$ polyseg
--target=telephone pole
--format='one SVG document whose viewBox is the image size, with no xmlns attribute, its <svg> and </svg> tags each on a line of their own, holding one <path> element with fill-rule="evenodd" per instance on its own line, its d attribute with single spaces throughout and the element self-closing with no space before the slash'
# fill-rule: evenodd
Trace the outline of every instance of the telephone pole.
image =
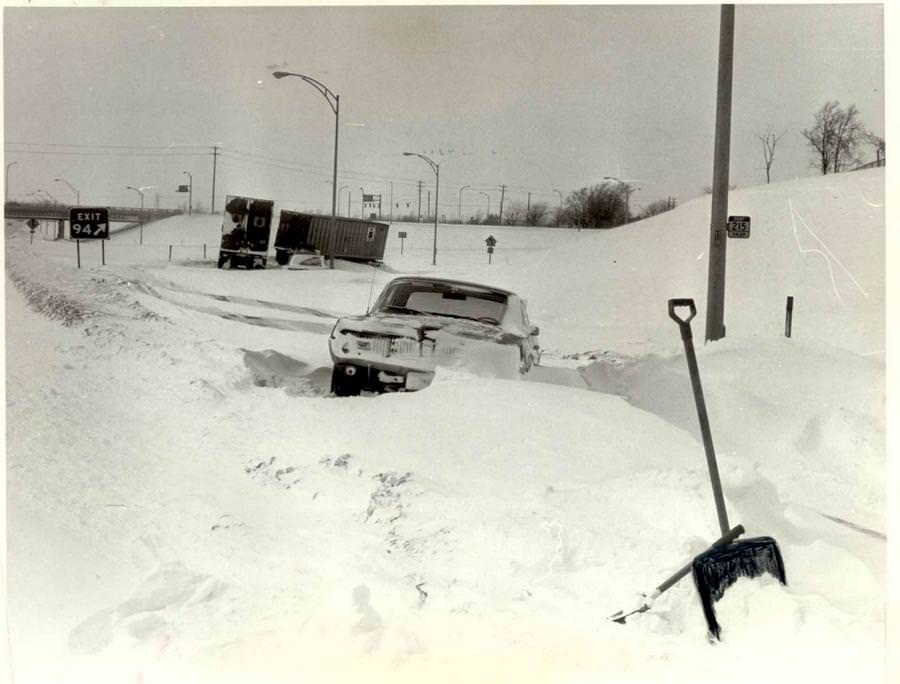
<svg viewBox="0 0 900 684">
<path fill-rule="evenodd" d="M 215 214 L 215 197 L 216 175 L 216 170 L 218 150 L 218 146 L 213 146 L 213 159 L 212 182 L 211 214 Z"/>
<path fill-rule="evenodd" d="M 502 226 L 502 222 L 503 206 L 506 186 L 501 184 L 501 188 L 500 205 L 498 219 L 498 224 Z"/>
<path fill-rule="evenodd" d="M 724 311 L 728 204 L 733 55 L 735 6 L 731 5 L 721 5 L 719 47 L 717 97 L 712 198 L 711 205 L 706 326 L 705 341 L 714 341 L 725 337 Z"/>
<path fill-rule="evenodd" d="M 525 224 L 526 226 L 530 225 L 530 210 L 531 198 L 532 192 L 528 192 L 527 197 L 527 206 L 525 220 Z"/>
</svg>

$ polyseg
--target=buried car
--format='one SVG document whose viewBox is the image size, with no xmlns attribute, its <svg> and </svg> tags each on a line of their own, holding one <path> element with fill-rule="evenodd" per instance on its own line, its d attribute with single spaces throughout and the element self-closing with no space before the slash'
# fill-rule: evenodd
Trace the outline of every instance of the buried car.
<svg viewBox="0 0 900 684">
<path fill-rule="evenodd" d="M 461 367 L 476 373 L 502 377 L 515 377 L 529 371 L 539 360 L 538 329 L 529 322 L 525 302 L 513 292 L 480 284 L 430 277 L 398 277 L 389 282 L 366 315 L 340 318 L 331 332 L 329 343 L 333 365 L 331 390 L 340 397 L 369 392 L 413 391 L 426 387 L 431 383 L 437 367 Z"/>
</svg>

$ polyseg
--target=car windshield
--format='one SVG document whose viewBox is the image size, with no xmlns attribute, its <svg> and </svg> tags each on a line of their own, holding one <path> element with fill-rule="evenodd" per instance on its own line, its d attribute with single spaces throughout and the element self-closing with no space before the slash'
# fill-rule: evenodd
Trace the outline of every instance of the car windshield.
<svg viewBox="0 0 900 684">
<path fill-rule="evenodd" d="M 507 305 L 507 295 L 501 292 L 468 288 L 461 286 L 439 283 L 421 283 L 405 282 L 393 286 L 382 295 L 379 310 L 385 312 L 408 314 L 430 314 L 483 321 L 496 324 L 500 322 Z"/>
</svg>

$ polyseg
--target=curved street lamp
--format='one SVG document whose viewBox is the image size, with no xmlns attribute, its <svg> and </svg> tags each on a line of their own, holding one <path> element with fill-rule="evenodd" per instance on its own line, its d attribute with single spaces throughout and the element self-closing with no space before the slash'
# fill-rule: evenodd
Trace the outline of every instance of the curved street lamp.
<svg viewBox="0 0 900 684">
<path fill-rule="evenodd" d="M 421 158 L 429 164 L 434 172 L 436 177 L 435 192 L 435 206 L 434 227 L 433 250 L 433 265 L 436 265 L 437 243 L 438 210 L 439 182 L 439 164 L 435 162 L 427 156 L 417 153 L 407 152 L 403 152 L 403 156 L 415 156 Z"/>
<path fill-rule="evenodd" d="M 61 182 L 65 184 L 75 193 L 76 197 L 76 205 L 80 206 L 80 192 L 74 187 L 66 180 L 62 178 L 56 178 L 52 179 L 57 182 Z"/>
<path fill-rule="evenodd" d="M 141 204 L 140 206 L 141 212 L 139 226 L 139 245 L 142 245 L 142 239 L 144 218 L 143 214 L 144 206 L 144 190 L 149 188 L 153 186 L 143 186 L 141 189 L 130 185 L 125 187 L 129 189 L 136 191 L 140 196 L 140 200 Z"/>
<path fill-rule="evenodd" d="M 337 196 L 338 189 L 337 182 L 338 156 L 339 126 L 339 117 L 340 97 L 318 80 L 302 74 L 283 71 L 274 71 L 272 74 L 274 78 L 279 79 L 289 76 L 299 78 L 314 87 L 325 99 L 334 113 L 335 118 L 334 154 L 333 165 L 331 230 L 327 241 L 329 262 L 330 268 L 334 269 L 334 255 L 331 246 L 335 236 L 336 228 Z"/>
<path fill-rule="evenodd" d="M 461 203 L 463 190 L 472 187 L 468 185 L 464 185 L 466 186 L 461 187 L 459 191 L 458 214 L 458 220 L 460 224 L 462 224 L 461 211 Z"/>
<path fill-rule="evenodd" d="M 486 197 L 487 199 L 487 211 L 486 220 L 488 220 L 490 216 L 490 196 L 487 192 L 480 191 L 480 194 Z"/>
<path fill-rule="evenodd" d="M 561 191 L 557 189 L 552 190 L 559 195 L 559 199 L 560 203 L 559 210 L 557 214 L 557 220 L 556 224 L 558 228 L 559 226 L 562 213 L 563 209 L 563 195 Z"/>
<path fill-rule="evenodd" d="M 5 183 L 4 187 L 5 191 L 5 201 L 8 201 L 8 192 L 9 184 L 8 180 L 9 176 L 9 171 L 12 166 L 18 164 L 18 161 L 13 161 L 6 164 L 5 175 Z"/>
</svg>

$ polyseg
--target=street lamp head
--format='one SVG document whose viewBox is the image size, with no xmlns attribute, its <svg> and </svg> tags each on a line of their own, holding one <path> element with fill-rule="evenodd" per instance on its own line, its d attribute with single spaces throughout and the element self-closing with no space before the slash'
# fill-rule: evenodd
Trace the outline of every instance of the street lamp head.
<svg viewBox="0 0 900 684">
<path fill-rule="evenodd" d="M 414 153 L 408 152 L 403 152 L 403 156 L 415 156 Z"/>
<path fill-rule="evenodd" d="M 272 72 L 272 74 L 275 79 L 280 79 L 289 75 L 291 75 L 287 72 L 281 71 L 276 71 Z"/>
</svg>

